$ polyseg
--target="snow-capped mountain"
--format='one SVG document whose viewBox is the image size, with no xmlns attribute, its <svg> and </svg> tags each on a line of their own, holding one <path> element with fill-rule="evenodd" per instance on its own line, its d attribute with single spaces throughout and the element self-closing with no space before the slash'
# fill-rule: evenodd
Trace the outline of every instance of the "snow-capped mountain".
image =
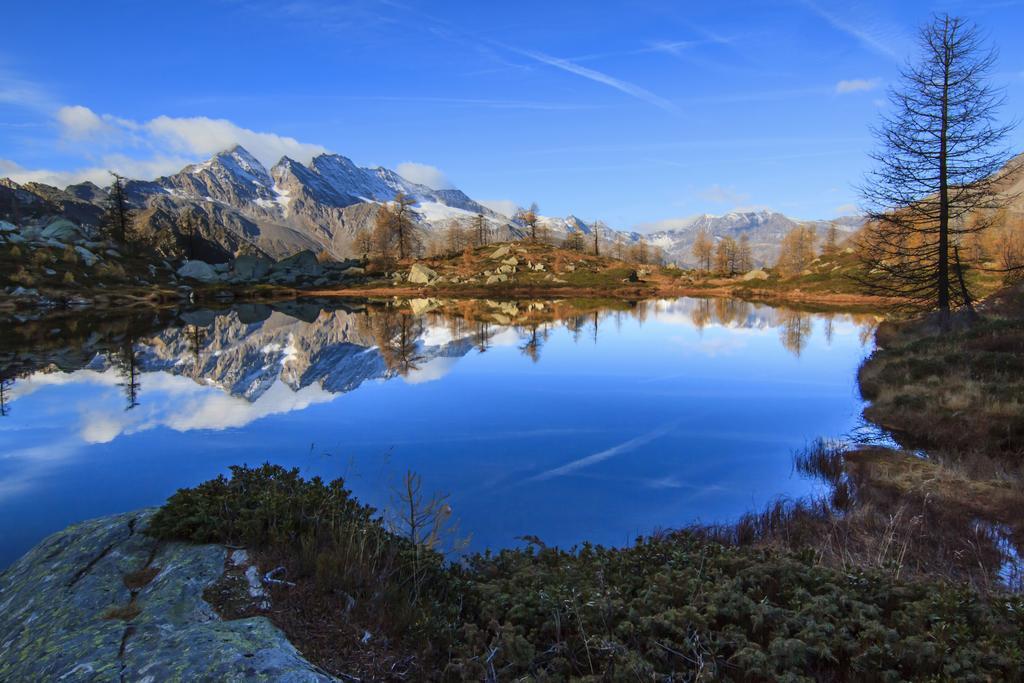
<svg viewBox="0 0 1024 683">
<path fill-rule="evenodd" d="M 738 239 L 744 234 L 748 237 L 755 260 L 761 263 L 774 263 L 783 237 L 792 229 L 801 226 L 813 227 L 821 239 L 826 235 L 831 225 L 835 225 L 841 236 L 845 237 L 859 229 L 863 222 L 859 217 L 845 217 L 831 221 L 821 220 L 810 221 L 794 219 L 770 210 L 734 211 L 720 216 L 704 214 L 693 217 L 680 226 L 667 230 L 650 233 L 647 238 L 651 244 L 664 250 L 668 258 L 680 264 L 692 265 L 696 262 L 692 254 L 692 247 L 697 234 L 704 229 L 716 240 L 726 237 Z"/>
<path fill-rule="evenodd" d="M 199 231 L 198 257 L 208 261 L 222 261 L 240 253 L 262 253 L 278 259 L 303 250 L 323 251 L 338 259 L 357 254 L 352 240 L 361 229 L 371 229 L 381 205 L 401 193 L 413 199 L 413 218 L 425 233 L 446 228 L 453 219 L 467 221 L 481 214 L 489 223 L 496 240 L 524 236 L 523 226 L 513 217 L 494 212 L 457 189 L 436 189 L 409 181 L 391 169 L 361 167 L 340 154 L 320 154 L 306 165 L 284 156 L 270 170 L 240 145 L 188 166 L 177 173 L 151 181 L 129 180 L 125 187 L 126 196 L 137 210 L 139 227 L 144 231 L 180 231 L 181 214 L 191 214 Z M 829 221 L 798 221 L 769 210 L 696 216 L 682 226 L 644 236 L 648 242 L 662 249 L 667 260 L 692 265 L 691 247 L 698 230 L 706 227 L 715 238 L 748 234 L 756 261 L 773 262 L 783 235 L 797 225 L 811 224 L 823 235 L 828 229 Z M 107 192 L 87 182 L 63 190 L 30 182 L 22 187 L 6 180 L 0 187 L 1 206 L 18 203 L 29 216 L 59 215 L 90 226 L 98 223 Z M 596 229 L 605 243 L 621 241 L 630 246 L 642 237 L 638 233 L 618 230 L 571 215 L 563 217 L 540 216 L 540 224 L 549 237 L 559 241 L 575 230 L 590 237 Z M 842 232 L 852 232 L 860 226 L 857 220 L 836 219 L 835 224 Z"/>
</svg>

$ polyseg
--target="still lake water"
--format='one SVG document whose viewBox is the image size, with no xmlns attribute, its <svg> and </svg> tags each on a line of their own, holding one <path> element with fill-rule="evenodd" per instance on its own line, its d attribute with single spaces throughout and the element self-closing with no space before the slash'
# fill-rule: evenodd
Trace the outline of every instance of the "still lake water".
<svg viewBox="0 0 1024 683">
<path fill-rule="evenodd" d="M 141 333 L 92 332 L 78 324 L 73 342 L 48 341 L 48 351 L 6 387 L 0 427 L 0 567 L 4 567 L 46 535 L 78 520 L 159 504 L 174 491 L 226 472 L 230 464 L 273 462 L 326 478 L 343 477 L 361 500 L 386 511 L 399 478 L 408 470 L 418 472 L 429 491 L 447 493 L 463 534 L 472 534 L 471 550 L 516 545 L 525 534 L 565 547 L 585 540 L 625 545 L 638 535 L 695 522 L 725 522 L 781 496 L 804 496 L 817 486 L 793 472 L 792 453 L 818 437 L 842 437 L 857 426 L 863 405 L 855 384 L 856 368 L 867 353 L 873 317 L 803 313 L 729 300 L 681 299 L 643 302 L 620 311 L 563 304 L 413 301 L 409 307 L 282 305 L 180 313 Z"/>
</svg>

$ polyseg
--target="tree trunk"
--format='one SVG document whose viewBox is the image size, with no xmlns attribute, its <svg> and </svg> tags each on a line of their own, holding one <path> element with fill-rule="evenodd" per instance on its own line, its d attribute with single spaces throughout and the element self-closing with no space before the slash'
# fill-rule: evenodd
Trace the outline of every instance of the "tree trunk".
<svg viewBox="0 0 1024 683">
<path fill-rule="evenodd" d="M 947 156 L 949 103 L 949 81 L 952 57 L 949 45 L 949 24 L 947 20 L 944 27 L 944 43 L 943 86 L 941 106 L 941 120 L 939 162 L 939 180 L 940 184 L 939 201 L 939 234 L 937 274 L 937 303 L 943 328 L 948 324 L 950 307 L 949 294 L 949 205 Z"/>
</svg>

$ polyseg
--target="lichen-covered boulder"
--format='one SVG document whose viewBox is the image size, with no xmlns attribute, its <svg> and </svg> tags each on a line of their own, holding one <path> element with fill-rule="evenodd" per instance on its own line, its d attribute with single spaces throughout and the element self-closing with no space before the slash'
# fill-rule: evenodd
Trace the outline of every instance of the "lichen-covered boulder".
<svg viewBox="0 0 1024 683">
<path fill-rule="evenodd" d="M 157 542 L 142 533 L 153 511 L 149 510 L 87 521 L 51 535 L 0 575 L 0 681 L 260 681 L 323 682 L 335 680 L 306 661 L 269 620 L 260 616 L 225 622 L 202 597 L 205 589 L 223 576 L 227 551 L 223 546 Z"/>
<path fill-rule="evenodd" d="M 204 261 L 196 260 L 191 260 L 179 267 L 176 274 L 180 277 L 188 278 L 203 282 L 212 282 L 218 280 L 219 276 L 214 267 Z"/>
<path fill-rule="evenodd" d="M 408 282 L 418 284 L 428 284 L 436 279 L 438 275 L 435 271 L 421 264 L 416 263 L 411 268 L 408 277 Z"/>
<path fill-rule="evenodd" d="M 269 273 L 274 265 L 274 262 L 269 259 L 263 257 L 251 255 L 241 255 L 231 265 L 231 273 L 234 278 L 244 281 L 250 281 L 262 279 Z"/>
<path fill-rule="evenodd" d="M 303 276 L 314 277 L 320 277 L 323 273 L 323 268 L 313 251 L 303 250 L 274 264 L 271 269 L 274 274 L 282 274 L 293 277 Z"/>
</svg>

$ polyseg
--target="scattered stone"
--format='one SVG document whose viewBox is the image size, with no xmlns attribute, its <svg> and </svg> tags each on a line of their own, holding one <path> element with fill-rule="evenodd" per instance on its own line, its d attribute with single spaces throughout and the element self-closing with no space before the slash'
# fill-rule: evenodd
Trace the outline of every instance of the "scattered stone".
<svg viewBox="0 0 1024 683">
<path fill-rule="evenodd" d="M 505 282 L 509 279 L 505 273 L 498 273 L 500 274 L 493 275 L 487 278 L 485 284 L 490 285 Z"/>
<path fill-rule="evenodd" d="M 193 260 L 187 262 L 178 269 L 176 273 L 179 277 L 188 278 L 203 282 L 212 282 L 218 280 L 218 274 L 211 265 L 203 261 L 197 260 Z"/>
<path fill-rule="evenodd" d="M 50 223 L 41 231 L 40 236 L 47 240 L 56 240 L 63 243 L 82 241 L 84 236 L 77 225 L 65 219 L 56 219 Z"/>
<path fill-rule="evenodd" d="M 437 278 L 438 274 L 433 270 L 421 264 L 417 263 L 412 266 L 409 273 L 408 280 L 410 283 L 421 284 L 428 284 Z"/>
<path fill-rule="evenodd" d="M 87 267 L 91 267 L 99 261 L 99 257 L 84 247 L 79 245 L 80 246 L 75 246 L 75 251 L 79 256 Z"/>
<path fill-rule="evenodd" d="M 503 245 L 494 251 L 489 257 L 492 260 L 498 260 L 504 258 L 509 255 L 510 249 L 508 245 Z"/>
<path fill-rule="evenodd" d="M 765 280 L 769 279 L 769 274 L 762 269 L 758 268 L 750 271 L 744 274 L 741 278 L 741 280 L 746 281 L 761 280 Z"/>
</svg>

